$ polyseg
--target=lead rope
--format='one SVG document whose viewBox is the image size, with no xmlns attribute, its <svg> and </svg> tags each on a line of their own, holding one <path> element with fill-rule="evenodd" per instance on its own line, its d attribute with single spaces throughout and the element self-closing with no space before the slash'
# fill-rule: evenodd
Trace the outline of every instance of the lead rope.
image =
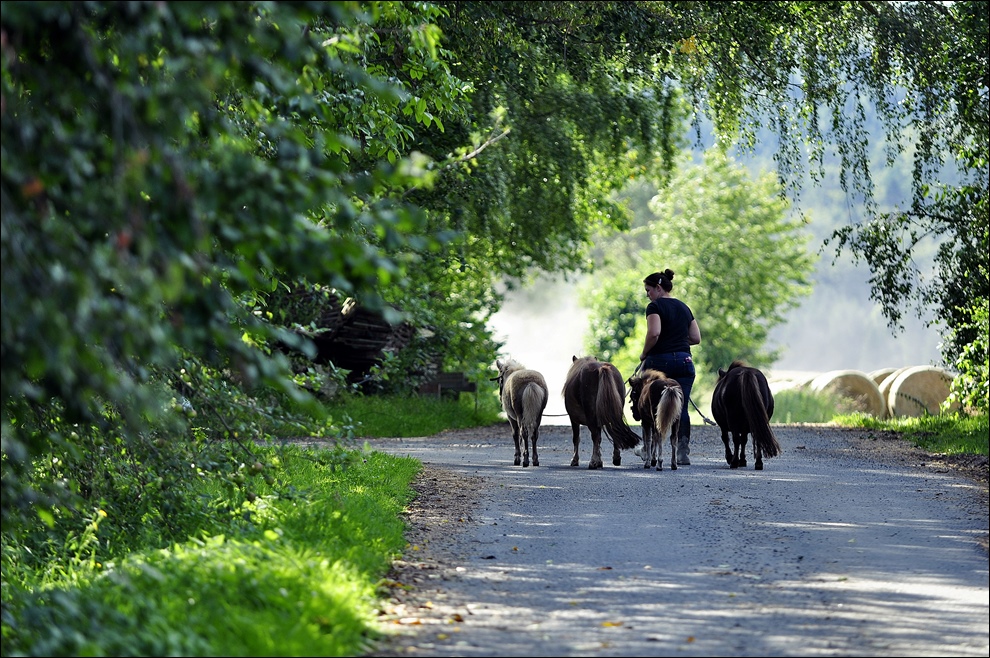
<svg viewBox="0 0 990 658">
<path fill-rule="evenodd" d="M 716 423 L 704 415 L 689 396 L 689 400 L 706 424 L 714 426 L 717 426 L 717 423 Z"/>
</svg>

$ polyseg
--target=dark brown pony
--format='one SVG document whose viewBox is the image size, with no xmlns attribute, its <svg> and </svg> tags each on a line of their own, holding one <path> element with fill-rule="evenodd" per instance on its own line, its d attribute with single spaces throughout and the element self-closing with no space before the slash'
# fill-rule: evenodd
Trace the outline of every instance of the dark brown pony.
<svg viewBox="0 0 990 658">
<path fill-rule="evenodd" d="M 625 388 L 622 376 L 614 365 L 599 361 L 595 356 L 573 357 L 562 392 L 566 411 L 570 418 L 572 428 L 574 452 L 570 466 L 579 466 L 580 427 L 585 424 L 591 432 L 593 447 L 588 469 L 602 469 L 601 440 L 603 431 L 613 445 L 613 465 L 621 465 L 620 449 L 634 449 L 640 442 L 640 438 L 626 423 L 623 412 Z"/>
<path fill-rule="evenodd" d="M 712 412 L 716 422 L 720 428 L 725 449 L 725 458 L 731 468 L 745 467 L 747 463 L 745 449 L 748 434 L 752 434 L 756 470 L 763 470 L 763 457 L 772 458 L 780 454 L 781 448 L 769 423 L 774 411 L 774 401 L 766 377 L 759 369 L 748 366 L 740 360 L 734 360 L 727 370 L 718 369 L 719 378 L 714 388 L 712 400 Z M 729 432 L 733 435 L 734 450 L 729 447 Z"/>
<path fill-rule="evenodd" d="M 549 399 L 548 387 L 542 374 L 535 370 L 527 369 L 513 359 L 505 361 L 497 360 L 495 365 L 500 374 L 497 378 L 502 406 L 510 424 L 515 445 L 514 466 L 528 467 L 530 463 L 530 442 L 532 445 L 533 466 L 539 466 L 537 444 L 542 416 Z"/>
<path fill-rule="evenodd" d="M 671 447 L 670 470 L 677 470 L 676 454 L 680 417 L 684 402 L 682 388 L 676 380 L 667 377 L 665 373 L 652 369 L 644 369 L 629 378 L 632 413 L 634 419 L 641 422 L 643 431 L 643 446 L 641 452 L 646 470 L 655 465 L 657 471 L 662 471 L 662 441 L 668 434 Z"/>
</svg>

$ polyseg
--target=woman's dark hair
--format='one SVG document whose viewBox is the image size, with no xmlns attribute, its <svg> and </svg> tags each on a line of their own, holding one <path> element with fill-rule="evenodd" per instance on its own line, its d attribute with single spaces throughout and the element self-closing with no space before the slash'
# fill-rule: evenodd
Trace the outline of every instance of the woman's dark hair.
<svg viewBox="0 0 990 658">
<path fill-rule="evenodd" d="M 672 288 L 672 280 L 674 276 L 674 272 L 668 268 L 662 272 L 655 272 L 647 276 L 644 280 L 644 284 L 655 287 L 659 285 L 661 287 L 667 292 L 671 292 Z"/>
</svg>

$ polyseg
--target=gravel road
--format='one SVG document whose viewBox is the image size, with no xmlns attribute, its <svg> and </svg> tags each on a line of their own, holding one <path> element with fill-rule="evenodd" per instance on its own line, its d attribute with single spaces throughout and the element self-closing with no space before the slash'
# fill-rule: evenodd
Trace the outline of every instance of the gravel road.
<svg viewBox="0 0 990 658">
<path fill-rule="evenodd" d="M 394 569 L 391 602 L 381 618 L 391 636 L 369 656 L 988 656 L 988 517 L 986 484 L 937 466 L 928 455 L 891 437 L 824 426 L 774 426 L 784 452 L 759 470 L 727 468 L 717 427 L 694 426 L 690 466 L 666 470 L 648 470 L 632 451 L 622 452 L 622 466 L 611 465 L 611 444 L 604 444 L 605 469 L 589 471 L 590 436 L 583 427 L 579 467 L 569 467 L 572 450 L 569 426 L 543 426 L 539 467 L 515 467 L 508 424 L 483 429 L 446 433 L 428 438 L 372 440 L 369 447 L 422 460 L 425 468 L 416 485 L 420 495 L 410 510 L 410 548 Z"/>
</svg>

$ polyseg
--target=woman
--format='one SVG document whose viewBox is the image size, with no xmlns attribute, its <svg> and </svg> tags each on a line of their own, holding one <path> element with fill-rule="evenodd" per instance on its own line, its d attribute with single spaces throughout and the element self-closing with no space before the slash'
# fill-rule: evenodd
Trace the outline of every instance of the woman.
<svg viewBox="0 0 990 658">
<path fill-rule="evenodd" d="M 647 330 L 644 348 L 641 354 L 640 369 L 654 369 L 662 372 L 679 383 L 683 389 L 684 403 L 681 415 L 677 451 L 677 465 L 689 465 L 690 420 L 688 406 L 691 391 L 696 375 L 690 349 L 691 345 L 698 345 L 701 341 L 700 328 L 689 307 L 683 302 L 671 296 L 673 271 L 666 268 L 662 273 L 655 272 L 644 278 L 645 291 L 651 301 L 646 308 Z"/>
</svg>

